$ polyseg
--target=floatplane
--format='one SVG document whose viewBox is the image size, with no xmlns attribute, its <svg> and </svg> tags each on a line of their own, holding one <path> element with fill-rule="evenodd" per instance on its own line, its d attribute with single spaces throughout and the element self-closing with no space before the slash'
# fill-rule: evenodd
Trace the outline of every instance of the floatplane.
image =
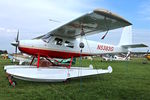
<svg viewBox="0 0 150 100">
<path fill-rule="evenodd" d="M 78 18 L 71 21 L 51 31 L 44 35 L 35 38 L 31 40 L 20 40 L 18 39 L 19 35 L 18 33 L 17 36 L 16 41 L 11 43 L 11 44 L 17 48 L 22 52 L 33 56 L 33 58 L 30 64 L 30 66 L 28 65 L 8 65 L 4 67 L 4 69 L 8 75 L 8 77 L 10 84 L 15 84 L 12 79 L 12 77 L 20 79 L 29 81 L 46 82 L 61 82 L 71 78 L 75 78 L 80 77 L 92 75 L 101 74 L 111 73 L 112 71 L 112 67 L 108 65 L 108 69 L 94 69 L 92 65 L 88 67 L 71 67 L 72 63 L 72 59 L 75 57 L 91 56 L 95 55 L 117 53 L 122 53 L 129 52 L 130 48 L 143 47 L 147 47 L 146 45 L 142 44 L 132 44 L 131 39 L 132 39 L 131 35 L 131 23 L 123 18 L 107 10 L 99 9 L 97 9 L 93 10 L 93 11 L 83 15 Z M 93 41 L 89 40 L 86 39 L 86 35 L 87 36 L 104 32 L 106 32 L 102 38 L 103 40 L 107 34 L 109 30 L 118 29 L 116 28 L 121 28 L 126 26 L 125 30 L 126 30 L 122 35 L 120 43 L 117 45 L 111 45 Z M 43 58 L 47 59 L 51 62 L 53 61 L 58 62 L 53 58 L 59 58 L 64 59 L 71 58 L 69 65 L 61 65 L 59 62 L 57 66 L 49 67 L 42 67 L 40 66 L 40 62 L 41 58 Z M 33 66 L 32 63 L 35 58 L 37 58 L 37 62 L 36 66 Z"/>
</svg>

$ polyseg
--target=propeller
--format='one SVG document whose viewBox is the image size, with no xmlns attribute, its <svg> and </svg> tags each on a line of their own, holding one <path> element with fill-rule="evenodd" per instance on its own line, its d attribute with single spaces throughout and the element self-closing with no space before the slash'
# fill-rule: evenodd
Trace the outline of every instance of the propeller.
<svg viewBox="0 0 150 100">
<path fill-rule="evenodd" d="M 17 49 L 19 45 L 19 31 L 18 29 L 17 36 L 15 39 L 15 42 L 11 42 L 11 45 L 15 46 L 15 52 L 17 55 Z"/>
</svg>

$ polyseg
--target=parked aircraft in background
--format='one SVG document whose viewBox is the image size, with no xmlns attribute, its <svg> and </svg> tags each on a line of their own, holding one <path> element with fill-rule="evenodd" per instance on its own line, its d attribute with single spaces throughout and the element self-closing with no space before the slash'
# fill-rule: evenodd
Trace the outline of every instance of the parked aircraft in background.
<svg viewBox="0 0 150 100">
<path fill-rule="evenodd" d="M 13 54 L 9 54 L 9 57 L 12 62 L 18 62 L 20 66 L 21 65 L 24 63 L 30 63 L 32 59 L 30 55 L 25 54 L 21 53 L 16 53 L 18 54 L 15 53 Z"/>
<path fill-rule="evenodd" d="M 148 60 L 150 61 L 150 57 L 149 50 L 148 50 L 146 55 L 145 56 L 147 59 Z"/>
<path fill-rule="evenodd" d="M 14 62 L 18 62 L 20 66 L 21 65 L 26 65 L 24 64 L 29 65 L 32 59 L 33 58 L 29 55 L 22 53 L 16 53 L 18 54 L 14 53 L 16 54 L 10 54 L 8 55 L 10 60 L 14 63 Z M 52 62 L 48 64 L 52 65 L 50 66 L 55 65 L 55 66 L 59 63 L 66 65 L 68 65 L 70 63 L 71 59 L 72 58 L 65 59 L 61 59 L 53 58 L 56 60 L 52 60 L 48 58 L 47 59 L 44 59 L 43 58 L 41 63 L 44 61 L 45 63 L 45 60 L 47 61 L 51 61 Z M 76 60 L 76 58 L 73 58 L 72 64 L 75 64 Z M 34 66 L 37 62 L 37 59 L 35 59 L 34 64 Z M 39 64 L 42 66 L 39 67 L 45 67 L 41 65 L 43 64 Z"/>
<path fill-rule="evenodd" d="M 102 56 L 103 60 L 108 61 L 115 61 L 113 60 L 118 61 L 129 61 L 130 59 L 130 52 L 125 55 L 121 54 L 123 55 L 115 54 L 111 54 Z"/>
</svg>

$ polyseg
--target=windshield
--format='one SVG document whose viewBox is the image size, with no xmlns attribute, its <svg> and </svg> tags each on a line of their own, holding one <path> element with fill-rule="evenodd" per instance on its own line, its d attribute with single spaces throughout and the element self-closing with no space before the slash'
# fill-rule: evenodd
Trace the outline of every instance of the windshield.
<svg viewBox="0 0 150 100">
<path fill-rule="evenodd" d="M 48 43 L 50 40 L 52 36 L 50 35 L 52 34 L 47 34 L 43 37 L 42 38 L 43 41 Z"/>
</svg>

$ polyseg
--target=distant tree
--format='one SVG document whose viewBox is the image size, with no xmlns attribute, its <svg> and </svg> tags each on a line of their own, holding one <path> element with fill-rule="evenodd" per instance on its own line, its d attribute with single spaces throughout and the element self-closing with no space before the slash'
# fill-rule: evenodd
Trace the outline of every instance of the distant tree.
<svg viewBox="0 0 150 100">
<path fill-rule="evenodd" d="M 0 54 L 8 54 L 7 50 L 0 50 Z"/>
</svg>

